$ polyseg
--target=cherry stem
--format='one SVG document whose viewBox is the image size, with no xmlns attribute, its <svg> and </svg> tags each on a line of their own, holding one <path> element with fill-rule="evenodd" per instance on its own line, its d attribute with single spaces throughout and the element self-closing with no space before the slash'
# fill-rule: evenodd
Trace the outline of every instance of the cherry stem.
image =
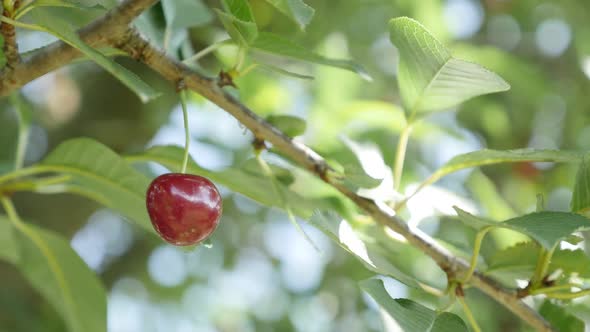
<svg viewBox="0 0 590 332">
<path fill-rule="evenodd" d="M 477 323 L 473 314 L 469 307 L 462 296 L 458 296 L 457 298 L 461 305 L 463 309 L 464 313 L 474 332 L 481 332 L 481 329 Z"/>
<path fill-rule="evenodd" d="M 185 134 L 185 143 L 183 160 L 181 169 L 181 173 L 186 173 L 186 170 L 188 162 L 189 155 L 190 137 L 190 133 L 188 121 L 188 114 L 186 102 L 186 92 L 187 91 L 183 90 L 179 92 L 180 100 L 181 105 L 183 114 L 183 119 Z"/>
</svg>

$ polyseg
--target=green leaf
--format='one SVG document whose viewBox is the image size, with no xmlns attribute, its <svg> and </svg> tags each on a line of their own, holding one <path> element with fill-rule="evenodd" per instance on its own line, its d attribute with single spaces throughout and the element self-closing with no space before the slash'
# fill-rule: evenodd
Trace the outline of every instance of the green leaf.
<svg viewBox="0 0 590 332">
<path fill-rule="evenodd" d="M 458 214 L 461 221 L 469 227 L 480 229 L 484 227 L 491 226 L 511 229 L 524 234 L 532 238 L 549 251 L 560 241 L 566 238 L 572 233 L 577 231 L 590 229 L 590 219 L 578 214 L 566 212 L 549 211 L 535 212 L 507 220 L 503 222 L 496 222 L 472 215 L 456 207 L 454 207 Z"/>
<path fill-rule="evenodd" d="M 545 249 L 550 249 L 556 244 L 567 237 L 574 232 L 582 230 L 590 229 L 590 219 L 574 213 L 551 211 L 544 211 L 540 212 L 536 212 L 522 216 L 510 219 L 501 224 L 511 227 L 514 230 L 519 231 L 529 236 L 539 242 Z"/>
<path fill-rule="evenodd" d="M 159 96 L 159 93 L 144 82 L 136 75 L 107 57 L 95 49 L 86 44 L 81 40 L 68 23 L 58 16 L 51 14 L 51 12 L 39 9 L 32 11 L 34 16 L 35 22 L 47 32 L 54 35 L 66 43 L 79 50 L 113 75 L 138 95 L 144 103 Z"/>
<path fill-rule="evenodd" d="M 0 260 L 3 260 L 13 264 L 17 263 L 19 259 L 19 255 L 18 244 L 15 232 L 8 219 L 0 214 Z"/>
<path fill-rule="evenodd" d="M 467 188 L 471 191 L 473 196 L 485 210 L 488 216 L 495 220 L 507 219 L 516 216 L 516 213 L 510 205 L 498 191 L 493 181 L 489 178 L 480 170 L 476 170 L 471 173 L 466 182 Z"/>
<path fill-rule="evenodd" d="M 309 218 L 309 223 L 321 231 L 337 243 L 339 246 L 362 262 L 367 269 L 376 273 L 392 277 L 408 286 L 415 288 L 421 288 L 413 277 L 409 276 L 390 263 L 390 261 L 382 255 L 383 250 L 379 249 L 376 244 L 363 241 L 356 233 L 348 222 L 335 213 L 331 212 L 317 211 Z"/>
<path fill-rule="evenodd" d="M 106 294 L 101 282 L 69 245 L 69 241 L 58 234 L 29 224 L 21 224 L 14 228 L 18 250 L 18 259 L 10 262 L 14 264 L 31 284 L 48 302 L 52 304 L 65 321 L 69 331 L 76 332 L 80 331 L 97 332 L 103 332 L 107 329 L 106 316 Z M 11 223 L 5 218 L 0 216 L 0 225 Z M 0 258 L 4 258 L 1 254 Z"/>
<path fill-rule="evenodd" d="M 541 69 L 544 64 L 537 62 L 532 62 L 512 52 L 503 50 L 496 47 L 479 44 L 458 43 L 454 42 L 452 48 L 453 54 L 460 58 L 477 63 L 483 63 L 491 70 L 497 73 L 511 84 L 511 95 L 516 97 L 519 103 L 526 103 L 522 106 L 532 105 L 538 105 L 538 97 L 546 94 L 551 88 L 552 81 L 548 75 L 549 73 Z"/>
<path fill-rule="evenodd" d="M 256 173 L 255 168 L 245 169 L 229 168 L 222 171 L 215 172 L 207 170 L 201 167 L 190 158 L 186 169 L 188 173 L 201 175 L 236 192 L 240 193 L 266 206 L 272 206 L 280 208 L 284 207 L 272 188 L 272 185 L 269 178 L 261 173 Z M 155 146 L 139 154 L 127 156 L 126 160 L 130 163 L 154 161 L 172 170 L 177 170 L 181 167 L 183 156 L 183 148 L 176 146 Z M 284 196 L 289 203 L 289 206 L 295 214 L 304 218 L 308 218 L 312 214 L 313 210 L 322 206 L 326 209 L 339 209 L 340 207 L 328 197 L 322 198 L 307 199 L 283 186 L 279 188 L 284 191 Z"/>
<path fill-rule="evenodd" d="M 258 29 L 250 6 L 248 0 L 222 0 L 222 2 L 225 12 L 215 9 L 214 8 L 226 30 L 232 39 L 242 47 L 248 47 L 258 36 Z"/>
<path fill-rule="evenodd" d="M 315 53 L 289 39 L 267 32 L 260 32 L 254 41 L 251 47 L 260 51 L 297 60 L 335 67 L 347 70 L 356 73 L 365 79 L 370 81 L 371 78 L 364 68 L 351 60 L 346 60 L 330 59 Z"/>
<path fill-rule="evenodd" d="M 549 265 L 549 269 L 553 271 L 560 269 L 566 274 L 575 274 L 581 278 L 590 278 L 590 258 L 582 249 L 570 250 L 564 250 L 556 250 L 551 257 L 551 265 Z"/>
<path fill-rule="evenodd" d="M 439 111 L 455 106 L 473 97 L 490 93 L 509 90 L 510 86 L 500 77 L 494 73 L 476 64 L 453 58 L 447 48 L 443 45 L 424 27 L 416 21 L 406 17 L 392 19 L 389 23 L 390 38 L 393 44 L 397 46 L 400 54 L 400 60 L 398 70 L 398 78 L 402 100 L 407 111 L 411 114 Z"/>
<path fill-rule="evenodd" d="M 455 211 L 456 211 L 460 221 L 467 226 L 476 230 L 479 230 L 486 227 L 491 226 L 500 227 L 501 223 L 473 215 L 455 206 L 454 207 Z"/>
<path fill-rule="evenodd" d="M 254 22 L 241 20 L 235 16 L 221 11 L 217 9 L 214 9 L 230 37 L 239 45 L 243 47 L 247 47 L 254 42 L 257 38 L 259 34 L 257 26 Z"/>
<path fill-rule="evenodd" d="M 467 327 L 463 320 L 457 315 L 452 313 L 446 312 L 440 312 L 436 318 L 431 330 L 433 332 L 447 332 L 464 331 L 468 331 Z"/>
<path fill-rule="evenodd" d="M 573 196 L 571 202 L 571 209 L 572 211 L 586 214 L 590 214 L 590 169 L 587 164 L 586 160 L 583 160 L 580 165 L 577 172 L 575 186 L 574 184 Z"/>
<path fill-rule="evenodd" d="M 242 21 L 249 22 L 255 22 L 253 13 L 248 0 L 222 0 L 223 8 L 224 6 L 225 11 L 236 17 L 238 19 Z"/>
<path fill-rule="evenodd" d="M 168 55 L 175 57 L 179 56 L 179 50 L 188 43 L 188 33 L 187 28 L 204 25 L 212 21 L 213 15 L 207 6 L 203 4 L 201 0 L 161 0 L 162 9 L 166 23 L 166 29 L 163 31 L 161 47 L 165 48 Z M 145 22 L 137 21 L 136 24 L 139 24 L 145 31 L 146 25 L 151 24 Z M 191 46 L 189 53 L 194 53 Z M 159 38 L 155 40 L 158 42 Z"/>
<path fill-rule="evenodd" d="M 78 138 L 66 141 L 54 149 L 38 166 L 45 170 L 70 175 L 71 179 L 66 185 L 66 190 L 87 196 L 131 219 L 150 232 L 154 231 L 149 219 L 145 206 L 145 196 L 150 180 L 127 164 L 121 157 L 107 147 L 91 139 L 85 138 Z"/>
<path fill-rule="evenodd" d="M 379 185 L 385 177 L 385 165 L 380 151 L 378 146 L 374 144 L 361 144 L 350 139 L 345 136 L 341 136 L 340 139 L 354 156 L 352 159 L 354 163 L 344 164 L 344 183 L 353 190 L 356 190 L 360 188 L 373 188 Z M 375 169 L 378 168 L 383 170 L 382 174 L 376 174 Z"/>
<path fill-rule="evenodd" d="M 540 247 L 535 241 L 528 241 L 519 243 L 504 249 L 493 252 L 490 257 L 486 258 L 487 268 L 485 273 L 504 272 L 502 271 L 515 272 L 521 272 L 528 273 L 533 270 L 537 262 L 540 249 Z M 554 257 L 552 255 L 552 262 Z"/>
<path fill-rule="evenodd" d="M 295 178 L 291 170 L 271 163 L 267 163 L 271 170 L 274 177 L 286 186 L 288 186 L 295 182 Z M 244 171 L 256 177 L 262 176 L 261 169 L 259 162 L 256 158 L 250 158 L 241 163 L 239 169 Z"/>
<path fill-rule="evenodd" d="M 344 184 L 350 189 L 355 191 L 364 188 L 368 189 L 377 187 L 384 179 L 380 179 L 374 178 L 368 175 L 362 167 L 356 164 L 345 164 L 344 167 Z"/>
<path fill-rule="evenodd" d="M 313 17 L 315 10 L 300 0 L 265 0 L 272 5 L 281 12 L 298 24 L 299 28 L 303 31 L 307 25 L 308 25 Z"/>
<path fill-rule="evenodd" d="M 266 117 L 266 121 L 281 131 L 285 134 L 290 137 L 294 137 L 299 136 L 304 134 L 306 129 L 306 123 L 304 119 L 298 117 L 287 115 L 270 115 Z"/>
<path fill-rule="evenodd" d="M 583 321 L 577 317 L 569 313 L 561 306 L 554 304 L 549 300 L 545 300 L 539 309 L 539 313 L 553 326 L 560 332 L 583 332 L 585 329 L 585 325 Z"/>
<path fill-rule="evenodd" d="M 28 130 L 32 122 L 33 118 L 33 111 L 32 106 L 28 104 L 26 99 L 18 92 L 14 92 L 11 96 L 10 100 L 17 114 L 19 130 L 23 129 Z"/>
<path fill-rule="evenodd" d="M 106 10 L 106 1 L 86 0 L 35 0 L 28 5 L 21 7 L 16 11 L 14 15 L 16 20 L 23 16 L 31 10 L 36 8 L 43 7 L 58 7 L 73 8 L 85 10 L 94 10 L 99 11 L 104 13 Z"/>
<path fill-rule="evenodd" d="M 313 76 L 304 74 L 297 73 L 269 64 L 257 63 L 257 66 L 262 69 L 267 69 L 265 70 L 271 71 L 287 76 L 305 80 L 313 80 L 314 78 Z"/>
<path fill-rule="evenodd" d="M 490 257 L 486 259 L 487 265 L 486 273 L 493 273 L 495 274 L 504 272 L 519 273 L 524 277 L 530 277 L 530 273 L 534 270 L 539 255 L 540 247 L 537 243 L 529 241 L 517 244 L 508 248 L 494 252 Z M 550 272 L 558 269 L 562 270 L 564 274 L 575 274 L 582 278 L 590 278 L 590 258 L 580 249 L 574 250 L 558 250 L 554 251 L 549 268 Z"/>
<path fill-rule="evenodd" d="M 99 7 L 105 9 L 106 6 L 108 6 L 108 1 L 102 0 L 36 0 L 31 3 L 31 6 L 36 7 L 46 6 L 61 7 L 82 8 L 86 8 Z"/>
<path fill-rule="evenodd" d="M 102 47 L 98 49 L 104 56 L 109 57 L 117 57 L 119 56 L 128 57 L 129 55 L 123 51 L 119 49 L 112 47 Z M 82 56 L 70 62 L 71 63 L 81 63 L 93 60 L 86 56 Z"/>
<path fill-rule="evenodd" d="M 161 0 L 162 7 L 167 26 L 173 29 L 181 29 L 208 24 L 213 18 L 212 14 L 207 6 L 203 4 L 201 0 Z"/>
<path fill-rule="evenodd" d="M 377 279 L 371 279 L 360 282 L 361 288 L 366 292 L 395 320 L 399 327 L 399 331 L 408 332 L 455 332 L 468 331 L 467 327 L 460 317 L 454 314 L 446 312 L 438 313 L 416 302 L 406 299 L 392 299 L 387 292 L 381 280 Z"/>
<path fill-rule="evenodd" d="M 571 234 L 571 235 L 565 238 L 564 241 L 565 241 L 572 245 L 576 245 L 583 241 L 584 241 L 584 237 L 575 234 Z"/>
<path fill-rule="evenodd" d="M 0 35 L 0 69 L 4 68 L 6 64 L 6 58 L 4 52 L 3 53 L 4 47 L 4 37 Z"/>
<path fill-rule="evenodd" d="M 502 163 L 527 162 L 578 162 L 582 159 L 582 154 L 574 151 L 560 150 L 526 149 L 504 150 L 492 150 L 485 149 L 456 156 L 449 161 L 429 177 L 425 184 L 430 184 L 447 175 L 462 169 L 487 165 Z"/>
</svg>

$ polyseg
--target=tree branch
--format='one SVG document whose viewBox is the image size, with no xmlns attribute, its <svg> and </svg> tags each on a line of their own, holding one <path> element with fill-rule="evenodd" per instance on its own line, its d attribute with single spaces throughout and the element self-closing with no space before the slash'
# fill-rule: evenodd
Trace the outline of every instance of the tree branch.
<svg viewBox="0 0 590 332">
<path fill-rule="evenodd" d="M 6 60 L 6 65 L 9 70 L 15 66 L 20 61 L 20 57 L 18 51 L 18 47 L 16 39 L 16 28 L 12 25 L 5 22 L 0 22 L 0 33 L 4 39 L 4 43 L 3 50 Z M 3 2 L 3 10 L 2 15 L 7 17 L 12 18 L 14 14 L 20 5 L 20 0 L 15 0 L 13 1 Z"/>
<path fill-rule="evenodd" d="M 134 30 L 128 30 L 129 23 L 144 10 L 154 4 L 157 0 L 125 0 L 122 4 L 110 11 L 105 15 L 79 31 L 80 37 L 93 47 L 108 45 L 119 47 L 134 58 L 140 60 L 159 73 L 166 79 L 175 83 L 183 81 L 188 88 L 202 95 L 232 115 L 240 122 L 252 131 L 255 137 L 266 140 L 296 163 L 322 179 L 340 191 L 376 221 L 405 237 L 409 243 L 416 247 L 432 258 L 450 277 L 455 279 L 468 271 L 469 267 L 464 260 L 456 257 L 430 237 L 418 229 L 410 227 L 407 223 L 395 215 L 394 211 L 388 207 L 379 205 L 373 201 L 359 196 L 329 176 L 331 169 L 322 157 L 307 147 L 294 141 L 269 124 L 218 86 L 216 80 L 202 76 L 181 63 L 169 58 L 162 52 L 153 47 Z M 55 42 L 41 49 L 15 66 L 12 71 L 4 71 L 0 76 L 0 95 L 5 95 L 38 77 L 68 63 L 79 56 L 79 52 L 62 42 Z M 470 283 L 509 309 L 523 320 L 539 331 L 555 331 L 547 321 L 520 300 L 515 290 L 507 289 L 476 271 L 471 278 Z"/>
<path fill-rule="evenodd" d="M 358 195 L 350 190 L 339 182 L 332 179 L 328 174 L 331 169 L 322 157 L 307 147 L 294 141 L 269 124 L 218 86 L 216 80 L 204 77 L 179 62 L 169 58 L 162 52 L 153 47 L 134 30 L 130 30 L 117 46 L 135 58 L 141 61 L 170 81 L 177 82 L 183 80 L 188 88 L 200 94 L 232 115 L 241 123 L 251 130 L 255 136 L 272 143 L 274 147 L 289 157 L 299 165 L 304 167 L 337 189 L 367 213 L 376 221 L 405 237 L 410 243 L 432 258 L 449 276 L 454 277 L 466 273 L 469 269 L 469 265 L 462 259 L 456 257 L 449 251 L 419 229 L 410 227 L 407 223 L 395 215 L 394 211 L 385 206 L 381 206 L 372 201 Z M 537 313 L 521 301 L 514 290 L 506 289 L 493 280 L 486 277 L 480 273 L 475 272 L 471 279 L 472 284 L 502 304 L 539 331 L 554 331 L 550 324 Z"/>
<path fill-rule="evenodd" d="M 0 74 L 0 96 L 8 95 L 12 91 L 39 77 L 63 66 L 82 55 L 78 50 L 63 42 L 57 41 L 39 49 L 10 68 L 6 67 Z M 80 38 L 86 43 L 94 47 L 110 45 L 116 43 L 127 30 L 130 23 L 143 12 L 157 2 L 157 0 L 124 0 L 121 4 L 111 10 L 104 15 L 78 31 Z"/>
</svg>

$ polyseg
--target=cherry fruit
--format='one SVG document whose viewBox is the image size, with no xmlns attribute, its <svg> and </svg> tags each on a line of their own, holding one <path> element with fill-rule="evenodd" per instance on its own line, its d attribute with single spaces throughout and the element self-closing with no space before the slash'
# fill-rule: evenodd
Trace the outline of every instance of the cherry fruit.
<svg viewBox="0 0 590 332">
<path fill-rule="evenodd" d="M 174 245 L 182 246 L 193 245 L 205 239 L 214 231 L 218 224 L 222 213 L 222 201 L 219 192 L 213 183 L 204 177 L 189 174 L 169 173 L 159 176 L 153 180 L 147 191 L 146 206 L 153 226 L 163 239 Z"/>
</svg>

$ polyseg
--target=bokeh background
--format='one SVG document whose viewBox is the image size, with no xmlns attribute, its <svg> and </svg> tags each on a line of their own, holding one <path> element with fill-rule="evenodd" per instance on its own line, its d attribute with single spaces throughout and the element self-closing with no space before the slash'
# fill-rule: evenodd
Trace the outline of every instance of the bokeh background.
<svg viewBox="0 0 590 332">
<path fill-rule="evenodd" d="M 529 0 L 360 0 L 356 1 L 306 0 L 317 12 L 304 34 L 263 0 L 251 0 L 260 30 L 276 32 L 330 57 L 356 59 L 373 77 L 372 83 L 342 70 L 252 55 L 290 70 L 314 76 L 315 80 L 302 80 L 259 68 L 236 80 L 241 100 L 261 115 L 291 114 L 308 120 L 307 133 L 299 139 L 331 159 L 344 158 L 345 148 L 336 137 L 341 134 L 378 147 L 386 164 L 391 165 L 403 119 L 396 81 L 397 51 L 389 40 L 388 19 L 407 15 L 420 21 L 459 57 L 476 61 L 500 74 L 513 87 L 509 92 L 476 98 L 455 109 L 428 117 L 416 129 L 411 137 L 402 188 L 410 188 L 457 154 L 480 149 L 542 148 L 588 150 L 590 144 L 590 2 L 582 0 L 547 1 Z M 14 198 L 22 217 L 68 236 L 75 250 L 100 277 L 108 290 L 108 332 L 348 331 L 383 331 L 382 317 L 373 301 L 359 290 L 357 281 L 373 276 L 356 260 L 302 220 L 302 226 L 320 249 L 318 253 L 292 226 L 282 211 L 268 208 L 222 187 L 224 210 L 223 221 L 206 246 L 189 249 L 174 248 L 91 201 L 72 195 L 46 195 L 19 193 Z M 25 163 L 35 163 L 64 139 L 83 136 L 92 137 L 121 153 L 135 152 L 159 144 L 183 145 L 182 114 L 173 88 L 149 69 L 127 58 L 119 60 L 165 94 L 145 106 L 125 87 L 94 64 L 81 62 L 61 69 L 27 84 L 22 91 L 33 107 L 35 118 Z M 411 201 L 403 215 L 426 231 L 458 244 L 469 242 L 473 234 L 455 227 L 442 216 L 451 212 L 452 205 L 460 205 L 497 219 L 534 210 L 536 193 L 544 194 L 549 209 L 568 210 L 575 173 L 574 165 L 520 163 L 459 172 L 444 179 Z M 235 119 L 195 94 L 190 100 L 191 155 L 199 165 L 212 170 L 240 167 L 252 156 L 251 136 Z M 65 326 L 56 313 L 11 266 L 0 262 L 0 332 L 63 331 Z M 477 291 L 468 290 L 468 300 L 484 331 L 519 331 L 527 329 L 514 316 Z M 224 38 L 225 31 L 209 9 L 221 7 L 218 1 L 203 1 L 202 23 L 179 41 L 188 55 Z M 11 169 L 17 132 L 15 114 L 6 100 L 0 107 L 0 171 Z M 409 271 L 444 288 L 444 279 L 431 261 L 416 251 L 405 249 L 393 258 Z M 235 64 L 236 48 L 226 45 L 197 63 L 201 71 L 213 75 Z M 54 39 L 45 34 L 18 31 L 21 50 L 33 49 Z M 514 243 L 517 239 L 499 233 L 484 242 L 484 254 Z M 415 297 L 401 284 L 385 278 L 388 290 L 393 297 Z M 590 319 L 589 302 L 582 299 L 571 308 L 580 318 Z M 159 4 L 148 13 L 155 26 L 164 26 Z M 154 176 L 167 171 L 156 164 L 143 169 Z M 433 306 L 433 299 L 419 298 L 427 305 Z"/>
</svg>

